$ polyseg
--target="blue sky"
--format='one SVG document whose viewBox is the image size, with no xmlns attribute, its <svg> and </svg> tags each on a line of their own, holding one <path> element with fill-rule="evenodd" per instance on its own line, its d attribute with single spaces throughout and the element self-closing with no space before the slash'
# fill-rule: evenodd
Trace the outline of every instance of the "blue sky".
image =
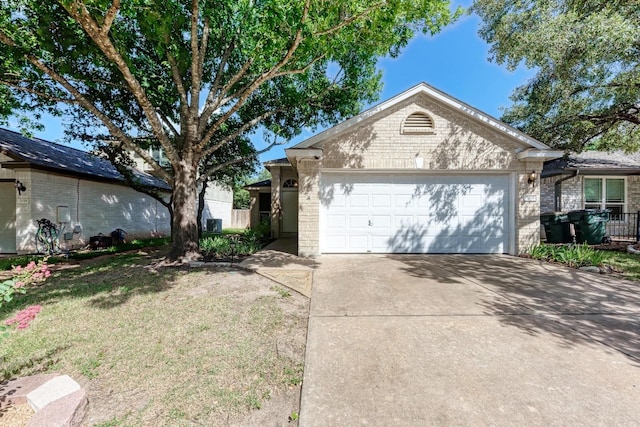
<svg viewBox="0 0 640 427">
<path fill-rule="evenodd" d="M 379 62 L 379 66 L 382 71 L 384 87 L 380 97 L 380 101 L 387 99 L 421 82 L 425 82 L 478 109 L 498 118 L 502 115 L 502 109 L 512 104 L 509 97 L 513 90 L 524 83 L 533 76 L 533 71 L 522 68 L 510 72 L 503 67 L 489 61 L 489 47 L 477 34 L 481 20 L 476 16 L 464 15 L 454 24 L 447 27 L 440 33 L 432 37 L 420 35 L 413 39 L 397 58 L 382 58 Z M 45 128 L 44 132 L 36 132 L 35 136 L 51 141 L 62 142 L 63 138 L 62 120 L 58 118 L 46 117 L 44 121 Z M 313 135 L 321 130 L 314 132 L 305 132 L 285 146 L 278 146 L 261 156 L 261 161 L 284 157 L 284 149 Z M 453 3 L 468 7 L 472 2 L 465 0 Z M 71 144 L 77 148 L 84 148 L 79 144 Z"/>
</svg>

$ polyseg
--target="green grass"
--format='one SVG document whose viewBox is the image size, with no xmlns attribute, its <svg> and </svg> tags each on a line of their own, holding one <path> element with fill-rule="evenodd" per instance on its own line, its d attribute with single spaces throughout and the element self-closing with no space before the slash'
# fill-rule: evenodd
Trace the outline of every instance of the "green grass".
<svg viewBox="0 0 640 427">
<path fill-rule="evenodd" d="M 162 238 L 136 239 L 123 244 L 102 249 L 82 251 L 71 252 L 68 257 L 54 256 L 48 258 L 49 263 L 61 262 L 67 259 L 81 260 L 94 258 L 99 256 L 113 254 L 137 249 L 141 249 L 149 247 L 159 247 L 167 245 L 171 242 L 169 237 Z M 0 259 L 0 271 L 9 270 L 14 266 L 26 266 L 29 262 L 43 259 L 44 255 L 20 255 L 22 256 L 9 257 Z"/>
<path fill-rule="evenodd" d="M 265 279 L 250 272 L 198 272 L 176 268 L 154 269 L 150 260 L 159 254 L 126 253 L 89 261 L 77 268 L 58 271 L 40 287 L 30 289 L 0 310 L 0 321 L 13 316 L 17 311 L 34 304 L 42 305 L 42 311 L 25 331 L 13 330 L 0 346 L 0 381 L 13 377 L 53 371 L 67 373 L 81 382 L 91 380 L 92 385 L 90 395 L 93 411 L 103 407 L 102 426 L 121 425 L 181 425 L 196 420 L 203 425 L 223 425 L 227 419 L 260 407 L 275 393 L 282 392 L 299 383 L 302 377 L 306 307 L 302 299 L 286 298 Z M 281 353 L 276 345 L 284 336 L 287 342 L 299 343 L 294 352 Z M 105 390 L 104 395 L 96 395 L 94 390 Z"/>
<path fill-rule="evenodd" d="M 532 258 L 547 261 L 551 261 L 561 263 L 576 268 L 583 266 L 610 266 L 615 272 L 619 272 L 626 278 L 640 282 L 640 255 L 636 255 L 613 250 L 597 250 L 592 248 L 587 245 L 552 245 L 543 243 L 530 249 L 529 253 Z"/>
<path fill-rule="evenodd" d="M 615 251 L 606 251 L 605 254 L 604 264 L 610 266 L 616 270 L 621 272 L 628 279 L 640 282 L 640 255 L 633 254 Z"/>
</svg>

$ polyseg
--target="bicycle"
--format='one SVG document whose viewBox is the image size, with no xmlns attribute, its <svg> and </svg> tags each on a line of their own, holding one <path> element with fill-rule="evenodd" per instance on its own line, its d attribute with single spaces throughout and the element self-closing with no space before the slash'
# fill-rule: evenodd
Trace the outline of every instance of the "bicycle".
<svg viewBox="0 0 640 427">
<path fill-rule="evenodd" d="M 59 243 L 59 234 L 57 226 L 45 217 L 36 221 L 38 225 L 38 229 L 36 232 L 36 247 L 37 253 L 42 253 L 50 255 L 61 252 L 61 249 Z"/>
</svg>

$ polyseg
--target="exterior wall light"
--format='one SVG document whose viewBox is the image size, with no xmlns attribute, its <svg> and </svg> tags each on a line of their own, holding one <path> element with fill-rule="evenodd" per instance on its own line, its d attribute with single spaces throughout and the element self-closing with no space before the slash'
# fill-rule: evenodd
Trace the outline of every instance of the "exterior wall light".
<svg viewBox="0 0 640 427">
<path fill-rule="evenodd" d="M 19 195 L 23 194 L 21 193 L 24 192 L 25 192 L 27 188 L 26 187 L 21 181 L 17 180 L 15 182 L 15 187 L 17 190 Z"/>
<path fill-rule="evenodd" d="M 535 171 L 532 171 L 528 176 L 528 183 L 533 186 L 535 187 L 535 184 L 537 180 L 537 175 Z"/>
</svg>

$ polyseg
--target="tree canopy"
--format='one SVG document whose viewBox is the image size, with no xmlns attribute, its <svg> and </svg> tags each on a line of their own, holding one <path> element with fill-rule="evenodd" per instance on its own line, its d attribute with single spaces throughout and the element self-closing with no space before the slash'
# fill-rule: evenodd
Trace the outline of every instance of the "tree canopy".
<svg viewBox="0 0 640 427">
<path fill-rule="evenodd" d="M 536 74 L 531 81 L 515 90 L 512 96 L 514 103 L 504 114 L 503 120 L 554 147 L 572 151 L 590 149 L 634 151 L 640 149 L 640 7 L 638 0 L 553 0 L 547 1 L 525 0 L 476 0 L 472 9 L 484 20 L 479 34 L 491 45 L 491 55 L 494 60 L 513 69 L 520 64 L 536 69 Z"/>
<path fill-rule="evenodd" d="M 75 140 L 112 142 L 140 155 L 172 188 L 171 203 L 173 258 L 197 256 L 196 187 L 222 168 L 246 160 L 241 156 L 219 161 L 202 162 L 224 147 L 237 143 L 260 127 L 268 137 L 270 146 L 287 140 L 305 128 L 331 124 L 357 113 L 363 105 L 376 99 L 380 88 L 380 76 L 375 66 L 378 56 L 397 53 L 418 32 L 435 33 L 454 18 L 447 0 L 133 0 L 14 0 L 0 2 L 0 115 L 45 111 L 67 117 L 67 131 Z M 143 147 L 151 140 L 163 149 L 170 164 L 169 169 L 159 166 Z"/>
</svg>

